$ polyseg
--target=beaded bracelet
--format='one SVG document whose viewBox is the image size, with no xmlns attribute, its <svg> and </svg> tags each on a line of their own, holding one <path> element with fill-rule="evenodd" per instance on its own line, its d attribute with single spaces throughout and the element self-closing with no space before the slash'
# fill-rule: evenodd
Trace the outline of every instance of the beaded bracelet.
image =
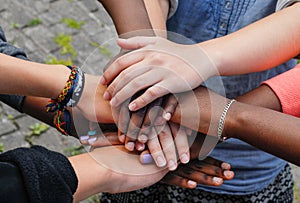
<svg viewBox="0 0 300 203">
<path fill-rule="evenodd" d="M 229 101 L 228 101 L 224 108 L 219 121 L 218 126 L 217 133 L 219 141 L 221 141 L 221 142 L 225 140 L 226 138 L 222 136 L 223 131 L 225 122 L 226 115 L 230 107 L 236 100 L 232 99 Z"/>
<path fill-rule="evenodd" d="M 56 112 L 53 122 L 55 126 L 58 131 L 65 135 L 69 135 L 71 124 L 71 116 L 69 110 L 65 107 L 74 107 L 78 102 L 82 93 L 84 85 L 85 80 L 84 76 L 84 72 L 79 68 L 74 66 L 67 66 L 71 71 L 70 75 L 67 81 L 65 86 L 61 92 L 58 96 L 57 99 L 51 99 L 46 106 L 46 111 L 49 112 Z M 63 123 L 61 120 L 63 114 L 64 116 L 65 121 Z M 63 124 L 65 127 L 65 129 L 62 128 Z"/>
</svg>

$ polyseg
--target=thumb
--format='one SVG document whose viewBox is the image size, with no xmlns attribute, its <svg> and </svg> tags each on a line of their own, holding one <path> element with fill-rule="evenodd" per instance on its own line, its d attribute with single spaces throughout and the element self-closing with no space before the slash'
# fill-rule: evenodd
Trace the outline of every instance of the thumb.
<svg viewBox="0 0 300 203">
<path fill-rule="evenodd" d="M 119 38 L 117 42 L 120 47 L 127 50 L 130 50 L 142 48 L 148 45 L 153 44 L 156 42 L 158 37 L 147 37 L 137 36 L 139 37 L 134 37 L 126 39 Z"/>
</svg>

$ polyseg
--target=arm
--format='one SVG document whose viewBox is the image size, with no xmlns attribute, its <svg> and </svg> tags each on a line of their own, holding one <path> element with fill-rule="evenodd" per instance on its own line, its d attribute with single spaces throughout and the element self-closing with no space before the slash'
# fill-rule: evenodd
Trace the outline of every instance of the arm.
<svg viewBox="0 0 300 203">
<path fill-rule="evenodd" d="M 300 50 L 299 26 L 297 26 L 300 13 L 300 3 L 296 3 L 291 6 L 269 16 L 238 31 L 223 37 L 218 38 L 194 45 L 182 45 L 173 43 L 161 38 L 141 37 L 137 37 L 125 40 L 119 40 L 119 44 L 122 48 L 129 49 L 141 48 L 140 50 L 129 53 L 126 57 L 121 58 L 104 72 L 102 84 L 109 84 L 115 76 L 122 72 L 109 86 L 106 93 L 110 96 L 112 105 L 116 106 L 142 88 L 149 87 L 146 92 L 138 98 L 131 102 L 129 106 L 131 110 L 136 110 L 146 105 L 157 98 L 169 93 L 177 93 L 186 91 L 197 87 L 204 81 L 212 76 L 219 75 L 234 75 L 266 70 L 278 65 L 299 54 Z M 137 73 L 135 71 L 139 66 L 148 67 L 145 71 Z M 188 84 L 179 86 L 178 83 Z"/>
<path fill-rule="evenodd" d="M 277 112 L 281 110 L 280 101 L 270 87 L 264 85 L 241 97 L 237 98 L 237 102 L 233 103 L 228 112 L 226 118 L 223 136 L 240 139 L 267 152 L 291 162 L 300 166 L 299 156 L 300 152 L 298 145 L 300 138 L 300 119 L 292 116 Z M 226 102 L 225 98 L 200 86 L 191 94 L 185 94 L 180 101 L 180 104 L 172 118 L 173 122 L 178 122 L 206 134 L 210 129 L 211 135 L 216 135 L 218 123 Z M 190 105 L 198 106 L 198 112 Z"/>
</svg>

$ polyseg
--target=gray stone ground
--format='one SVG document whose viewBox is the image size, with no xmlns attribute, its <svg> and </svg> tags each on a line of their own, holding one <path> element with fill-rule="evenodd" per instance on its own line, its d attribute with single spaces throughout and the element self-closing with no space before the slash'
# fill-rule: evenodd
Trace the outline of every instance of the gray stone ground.
<svg viewBox="0 0 300 203">
<path fill-rule="evenodd" d="M 0 0 L 0 24 L 6 33 L 8 41 L 23 49 L 31 60 L 43 63 L 54 57 L 58 60 L 71 61 L 75 64 L 83 67 L 86 72 L 97 74 L 101 74 L 101 68 L 108 62 L 109 58 L 118 52 L 114 42 L 116 34 L 113 24 L 111 20 L 101 5 L 95 0 L 24 0 L 20 1 L 14 0 Z M 22 146 L 26 147 L 30 146 L 28 141 L 25 140 L 25 136 L 33 132 L 29 127 L 35 124 L 39 126 L 42 122 L 18 112 L 4 104 L 0 104 L 0 149 L 2 144 L 5 151 L 11 149 Z M 71 148 L 81 147 L 79 143 L 76 139 L 61 136 L 55 129 L 51 128 L 44 133 L 39 133 L 31 139 L 33 143 L 45 146 L 51 149 L 68 155 L 67 150 L 75 153 L 77 151 Z M 76 56 L 71 54 L 72 51 L 66 54 L 62 54 L 62 48 L 55 40 L 59 36 L 64 39 L 73 38 L 69 43 L 76 53 Z M 295 187 L 296 195 L 295 203 L 299 199 L 300 195 L 298 187 L 300 187 L 300 172 L 298 167 L 292 166 L 297 187 Z M 84 201 L 87 202 L 94 202 L 96 198 Z M 67 25 L 68 22 L 72 24 L 71 26 Z M 63 47 L 67 47 L 66 42 Z M 81 27 L 74 28 L 79 25 Z"/>
</svg>

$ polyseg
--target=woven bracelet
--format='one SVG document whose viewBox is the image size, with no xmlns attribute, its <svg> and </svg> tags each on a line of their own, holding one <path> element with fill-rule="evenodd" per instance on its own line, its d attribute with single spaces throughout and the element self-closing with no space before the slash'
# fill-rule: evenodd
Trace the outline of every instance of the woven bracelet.
<svg viewBox="0 0 300 203">
<path fill-rule="evenodd" d="M 80 99 L 81 96 L 84 88 L 85 80 L 85 74 L 78 66 L 77 69 L 77 76 L 73 86 L 74 88 L 71 95 L 70 94 L 70 98 L 66 104 L 67 107 L 75 107 Z"/>
<path fill-rule="evenodd" d="M 218 124 L 217 134 L 218 136 L 219 141 L 221 141 L 221 142 L 225 140 L 226 138 L 222 136 L 223 131 L 225 122 L 226 115 L 230 107 L 236 100 L 232 99 L 229 101 L 228 101 L 224 108 Z"/>
</svg>

